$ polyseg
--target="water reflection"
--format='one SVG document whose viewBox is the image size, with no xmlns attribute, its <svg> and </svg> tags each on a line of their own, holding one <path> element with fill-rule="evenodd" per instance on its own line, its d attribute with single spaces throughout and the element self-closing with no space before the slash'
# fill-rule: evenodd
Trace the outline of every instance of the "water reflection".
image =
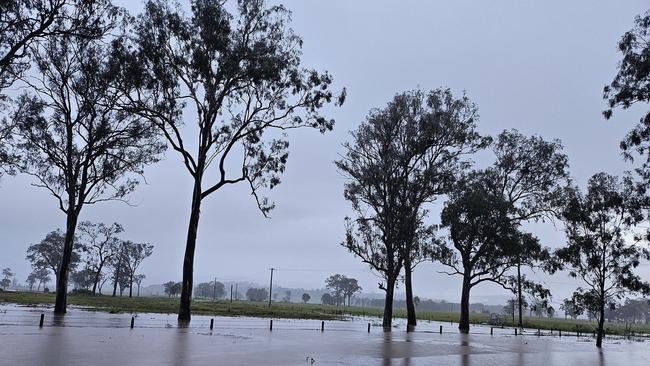
<svg viewBox="0 0 650 366">
<path fill-rule="evenodd" d="M 68 334 L 62 327 L 45 336 L 44 347 L 38 353 L 40 360 L 40 364 L 45 365 L 64 365 L 64 352 L 61 352 L 68 348 Z"/>
<path fill-rule="evenodd" d="M 461 333 L 460 335 L 461 347 L 460 351 L 461 361 L 461 365 L 464 366 L 469 366 L 470 364 L 470 349 L 469 336 L 470 335 Z"/>
<path fill-rule="evenodd" d="M 381 345 L 381 353 L 383 362 L 382 365 L 387 366 L 411 366 L 414 353 L 415 342 L 413 333 L 391 332 L 383 332 L 383 341 Z"/>
<path fill-rule="evenodd" d="M 52 316 L 52 323 L 51 321 L 52 326 L 64 326 L 65 324 L 64 319 L 65 321 L 65 314 L 58 314 L 54 313 Z"/>
<path fill-rule="evenodd" d="M 605 363 L 603 351 L 604 350 L 600 349 L 598 351 L 598 365 L 601 366 L 605 366 Z"/>
<path fill-rule="evenodd" d="M 175 332 L 173 347 L 171 347 L 172 354 L 170 355 L 169 360 L 174 360 L 174 365 L 183 366 L 187 364 L 188 356 L 188 328 L 179 327 Z"/>
</svg>

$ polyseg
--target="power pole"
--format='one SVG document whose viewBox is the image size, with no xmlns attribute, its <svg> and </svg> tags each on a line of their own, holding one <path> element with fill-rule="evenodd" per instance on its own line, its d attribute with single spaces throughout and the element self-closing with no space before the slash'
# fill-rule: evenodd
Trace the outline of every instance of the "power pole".
<svg viewBox="0 0 650 366">
<path fill-rule="evenodd" d="M 216 277 L 215 277 L 213 285 L 213 301 L 216 301 Z"/>
<path fill-rule="evenodd" d="M 233 299 L 233 286 L 231 283 L 230 290 L 230 303 L 232 303 Z"/>
<path fill-rule="evenodd" d="M 273 278 L 274 268 L 270 268 L 270 283 L 269 298 L 268 305 L 269 309 L 271 307 L 272 293 Z"/>
</svg>

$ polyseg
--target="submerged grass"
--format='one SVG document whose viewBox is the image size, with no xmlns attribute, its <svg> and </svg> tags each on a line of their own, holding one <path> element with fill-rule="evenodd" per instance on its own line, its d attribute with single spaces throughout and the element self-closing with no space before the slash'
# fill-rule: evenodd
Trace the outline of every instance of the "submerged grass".
<svg viewBox="0 0 650 366">
<path fill-rule="evenodd" d="M 383 312 L 382 308 L 360 307 L 340 307 L 315 304 L 275 303 L 269 308 L 267 302 L 231 301 L 220 300 L 218 301 L 194 300 L 191 305 L 193 314 L 224 316 L 243 316 L 281 318 L 330 320 L 344 319 L 350 316 L 382 317 Z M 115 297 L 99 295 L 92 296 L 84 295 L 68 295 L 68 304 L 99 311 L 133 313 L 176 313 L 179 306 L 179 298 L 155 297 Z M 587 334 L 592 333 L 596 328 L 596 323 L 585 320 L 578 320 L 555 318 L 524 317 L 524 328 L 551 330 L 561 330 L 565 332 L 579 332 Z M 54 293 L 18 292 L 0 292 L 0 302 L 12 303 L 31 306 L 49 305 L 54 303 L 55 297 Z M 650 334 L 650 325 L 638 324 L 611 323 L 607 322 L 606 327 L 607 334 L 623 335 L 636 334 Z M 419 311 L 417 315 L 420 321 L 458 322 L 459 313 L 451 312 L 441 312 Z M 470 313 L 470 322 L 474 324 L 486 324 L 489 320 L 490 314 Z M 406 318 L 406 309 L 394 309 L 394 316 L 398 318 Z M 511 318 L 505 320 L 504 326 L 509 327 L 514 326 Z"/>
</svg>

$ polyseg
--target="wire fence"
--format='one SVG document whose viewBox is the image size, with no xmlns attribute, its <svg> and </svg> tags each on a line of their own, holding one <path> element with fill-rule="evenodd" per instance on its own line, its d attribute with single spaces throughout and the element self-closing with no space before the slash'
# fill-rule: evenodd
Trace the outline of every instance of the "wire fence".
<svg viewBox="0 0 650 366">
<path fill-rule="evenodd" d="M 115 314 L 96 312 L 74 311 L 62 316 L 53 314 L 42 309 L 0 309 L 0 326 L 44 327 L 97 328 L 136 328 L 151 329 L 184 328 L 196 330 L 207 330 L 226 331 L 231 330 L 258 331 L 265 330 L 270 332 L 287 331 L 350 332 L 383 332 L 381 321 L 368 318 L 352 318 L 348 320 L 332 320 L 328 321 L 297 319 L 272 319 L 268 318 L 208 316 L 202 315 L 194 316 L 190 325 L 179 325 L 174 314 L 127 314 L 123 313 Z M 577 328 L 573 331 L 554 329 L 534 329 L 511 327 L 499 327 L 487 325 L 473 325 L 470 329 L 470 335 L 497 336 L 551 337 L 566 337 L 589 338 L 597 336 L 593 329 Z M 423 334 L 458 334 L 457 323 L 450 322 L 420 321 L 415 329 L 409 329 L 400 318 L 394 326 L 395 330 Z M 624 336 L 605 334 L 606 338 L 641 340 L 650 339 L 650 334 L 630 332 Z"/>
</svg>

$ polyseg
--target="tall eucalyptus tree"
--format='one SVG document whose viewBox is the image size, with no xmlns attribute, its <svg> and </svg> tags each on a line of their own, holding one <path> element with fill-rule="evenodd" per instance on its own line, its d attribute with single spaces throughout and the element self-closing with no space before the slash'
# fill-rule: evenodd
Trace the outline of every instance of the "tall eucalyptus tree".
<svg viewBox="0 0 650 366">
<path fill-rule="evenodd" d="M 289 28 L 290 12 L 281 5 L 267 6 L 263 0 L 241 0 L 236 3 L 218 0 L 191 0 L 191 14 L 184 14 L 176 2 L 149 0 L 135 23 L 130 42 L 115 47 L 115 54 L 120 54 L 124 73 L 136 91 L 126 96 L 123 108 L 156 124 L 171 148 L 179 154 L 193 183 L 190 214 L 183 263 L 183 278 L 178 320 L 185 323 L 191 320 L 190 306 L 193 287 L 194 253 L 196 249 L 201 206 L 205 198 L 227 186 L 239 183 L 247 184 L 260 211 L 266 216 L 275 205 L 260 193 L 265 188 L 274 188 L 279 182 L 287 161 L 289 145 L 284 133 L 297 128 L 308 127 L 324 132 L 333 129 L 334 121 L 321 116 L 320 109 L 336 99 L 331 90 L 332 76 L 304 68 L 301 61 L 302 40 Z M 337 102 L 343 103 L 343 92 Z M 187 120 L 191 126 L 183 126 Z"/>
<path fill-rule="evenodd" d="M 575 301 L 588 311 L 594 313 L 598 322 L 596 346 L 601 347 L 604 334 L 605 308 L 630 293 L 650 294 L 650 284 L 634 272 L 643 259 L 650 260 L 650 252 L 647 247 L 647 238 L 637 237 L 633 234 L 637 225 L 645 219 L 645 211 L 650 203 L 645 191 L 639 189 L 629 176 L 622 178 L 599 172 L 590 178 L 586 192 L 582 192 L 576 188 L 570 190 L 567 203 L 562 214 L 566 225 L 567 245 L 555 251 L 555 255 L 562 265 L 559 267 L 568 269 L 570 276 L 581 279 L 586 288 L 579 287 L 574 294 Z M 629 240 L 634 235 L 634 241 Z"/>
<path fill-rule="evenodd" d="M 46 39 L 42 42 L 32 44 L 31 53 L 36 65 L 34 73 L 22 79 L 32 91 L 19 96 L 12 118 L 15 123 L 14 144 L 19 156 L 18 170 L 33 177 L 35 181 L 34 186 L 47 190 L 55 199 L 59 208 L 66 216 L 65 241 L 57 278 L 55 313 L 66 313 L 68 278 L 77 223 L 84 206 L 110 200 L 124 201 L 128 193 L 134 190 L 138 182 L 132 175 L 142 175 L 144 166 L 157 161 L 164 148 L 155 129 L 141 117 L 119 111 L 115 108 L 124 91 L 117 86 L 120 82 L 105 39 L 89 38 L 84 35 L 71 34 Z M 108 37 L 110 31 L 117 30 L 124 14 L 107 0 L 91 2 L 97 16 L 86 20 L 102 25 L 103 36 Z"/>
<path fill-rule="evenodd" d="M 369 265 L 386 280 L 379 287 L 386 292 L 383 326 L 390 330 L 394 287 L 403 266 L 405 272 L 406 296 L 409 326 L 416 326 L 415 306 L 413 301 L 411 273 L 421 254 L 421 244 L 432 234 L 432 230 L 422 222 L 426 212 L 424 205 L 433 201 L 440 195 L 448 191 L 456 179 L 456 173 L 467 168 L 470 163 L 465 157 L 485 146 L 490 140 L 480 136 L 475 130 L 478 116 L 476 106 L 465 96 L 456 99 L 448 89 L 437 89 L 429 92 L 415 91 L 399 94 L 383 109 L 375 109 L 352 135 L 353 141 L 343 145 L 346 151 L 340 160 L 336 162 L 338 168 L 348 179 L 345 188 L 345 196 L 352 204 L 357 216 L 354 220 L 347 220 L 347 235 L 343 245 Z"/>
</svg>

